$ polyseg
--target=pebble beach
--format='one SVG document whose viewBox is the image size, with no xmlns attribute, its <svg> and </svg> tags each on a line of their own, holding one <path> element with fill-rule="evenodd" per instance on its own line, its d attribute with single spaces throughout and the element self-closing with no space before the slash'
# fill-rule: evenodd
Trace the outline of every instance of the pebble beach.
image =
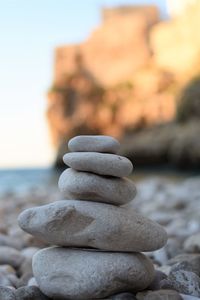
<svg viewBox="0 0 200 300">
<path fill-rule="evenodd" d="M 194 177 L 181 179 L 175 182 L 170 179 L 159 177 L 151 177 L 139 180 L 136 184 L 137 190 L 137 194 L 134 200 L 124 205 L 131 210 L 137 211 L 146 217 L 161 224 L 168 234 L 168 240 L 166 245 L 159 250 L 152 252 L 144 252 L 153 262 L 156 271 L 154 280 L 149 287 L 140 292 L 134 293 L 124 292 L 105 299 L 139 299 L 137 300 L 176 299 L 194 300 L 200 299 L 200 188 L 200 177 Z M 20 213 L 25 209 L 47 204 L 63 198 L 57 187 L 53 186 L 48 189 L 42 188 L 27 190 L 26 193 L 12 194 L 7 193 L 1 196 L 0 203 L 0 299 L 4 300 L 49 299 L 38 288 L 32 272 L 32 257 L 38 250 L 48 246 L 48 244 L 43 242 L 37 238 L 24 232 L 19 226 L 17 220 Z"/>
</svg>

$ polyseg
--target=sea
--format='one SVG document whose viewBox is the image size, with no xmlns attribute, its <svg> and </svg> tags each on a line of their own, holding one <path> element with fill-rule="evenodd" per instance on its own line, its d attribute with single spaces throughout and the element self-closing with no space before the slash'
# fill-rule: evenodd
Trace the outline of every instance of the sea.
<svg viewBox="0 0 200 300">
<path fill-rule="evenodd" d="M 55 170 L 55 169 L 50 167 L 48 168 L 37 168 L 15 169 L 0 169 L 0 196 L 7 194 L 25 194 L 32 191 L 36 190 L 45 189 L 58 189 L 57 185 L 59 177 L 62 171 Z M 131 178 L 137 182 L 141 180 L 147 179 L 155 177 L 160 177 L 172 180 L 173 181 L 179 181 L 189 177 L 200 176 L 199 172 L 181 172 L 173 169 L 167 168 L 147 168 L 143 169 L 139 169 L 132 174 Z"/>
<path fill-rule="evenodd" d="M 60 175 L 61 171 L 56 171 L 55 169 L 48 167 L 50 168 L 28 168 L 22 169 L 24 168 L 18 169 L 0 169 L 0 196 L 7 194 L 24 194 L 30 191 L 38 190 L 41 188 L 56 188 L 57 186 L 58 179 Z"/>
</svg>

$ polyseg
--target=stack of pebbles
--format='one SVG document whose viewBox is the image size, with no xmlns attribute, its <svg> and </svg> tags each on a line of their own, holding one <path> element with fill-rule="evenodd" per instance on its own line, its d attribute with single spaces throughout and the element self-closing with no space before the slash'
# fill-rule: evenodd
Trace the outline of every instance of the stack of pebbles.
<svg viewBox="0 0 200 300">
<path fill-rule="evenodd" d="M 33 262 L 33 273 L 42 292 L 51 298 L 56 299 L 100 299 L 124 291 L 138 291 L 146 289 L 154 278 L 154 269 L 150 260 L 140 252 L 151 251 L 161 248 L 165 244 L 167 237 L 165 232 L 161 226 L 131 210 L 121 206 L 129 202 L 134 198 L 136 190 L 131 180 L 123 177 L 130 175 L 132 171 L 132 163 L 126 158 L 116 154 L 120 146 L 117 140 L 108 136 L 77 136 L 69 141 L 68 147 L 71 152 L 64 155 L 64 162 L 69 168 L 63 172 L 59 180 L 59 187 L 67 200 L 58 201 L 50 204 L 25 210 L 19 217 L 19 224 L 25 231 L 55 246 L 41 250 L 34 255 Z"/>
</svg>

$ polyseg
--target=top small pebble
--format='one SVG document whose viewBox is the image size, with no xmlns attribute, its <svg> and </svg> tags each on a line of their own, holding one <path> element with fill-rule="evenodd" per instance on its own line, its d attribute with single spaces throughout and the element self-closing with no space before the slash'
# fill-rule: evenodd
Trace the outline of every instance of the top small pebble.
<svg viewBox="0 0 200 300">
<path fill-rule="evenodd" d="M 80 135 L 82 136 L 77 136 L 69 140 L 68 147 L 71 152 L 97 152 L 108 153 L 112 153 L 114 154 L 118 152 L 120 147 L 120 143 L 114 138 L 109 136 L 103 135 L 87 135 Z"/>
</svg>

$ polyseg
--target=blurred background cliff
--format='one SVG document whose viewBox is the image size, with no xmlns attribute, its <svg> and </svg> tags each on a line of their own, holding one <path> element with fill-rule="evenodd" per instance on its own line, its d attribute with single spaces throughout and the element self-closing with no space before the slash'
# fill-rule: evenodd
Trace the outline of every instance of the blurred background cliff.
<svg viewBox="0 0 200 300">
<path fill-rule="evenodd" d="M 169 12 L 169 17 L 164 19 L 156 5 L 133 5 L 102 9 L 102 20 L 100 25 L 94 29 L 88 38 L 80 44 L 59 46 L 55 49 L 54 74 L 52 85 L 48 93 L 48 108 L 47 115 L 53 142 L 57 150 L 56 166 L 62 166 L 62 156 L 67 151 L 66 140 L 75 135 L 84 134 L 106 134 L 114 136 L 120 139 L 123 145 L 121 153 L 133 160 L 136 166 L 145 165 L 171 164 L 183 168 L 200 168 L 200 76 L 200 37 L 198 31 L 200 24 L 200 1 L 167 1 Z"/>
<path fill-rule="evenodd" d="M 37 0 L 33 3 L 21 0 L 20 5 L 15 1 L 2 2 L 2 8 L 0 12 L 0 32 L 2 44 L 0 51 L 0 103 L 1 107 L 0 128 L 1 150 L 0 161 L 0 191 L 23 190 L 24 186 L 35 187 L 37 182 L 39 188 L 45 182 L 56 185 L 57 177 L 52 179 L 52 170 L 63 168 L 62 156 L 67 150 L 67 140 L 77 134 L 107 134 L 118 138 L 122 142 L 121 154 L 127 156 L 133 161 L 136 171 L 144 169 L 144 176 L 147 169 L 161 171 L 171 168 L 185 177 L 183 169 L 189 170 L 190 174 L 200 170 L 200 36 L 198 30 L 200 26 L 200 4 L 198 0 L 151 0 L 147 1 L 131 0 L 87 0 L 83 2 L 59 0 L 59 6 L 55 1 Z"/>
</svg>

